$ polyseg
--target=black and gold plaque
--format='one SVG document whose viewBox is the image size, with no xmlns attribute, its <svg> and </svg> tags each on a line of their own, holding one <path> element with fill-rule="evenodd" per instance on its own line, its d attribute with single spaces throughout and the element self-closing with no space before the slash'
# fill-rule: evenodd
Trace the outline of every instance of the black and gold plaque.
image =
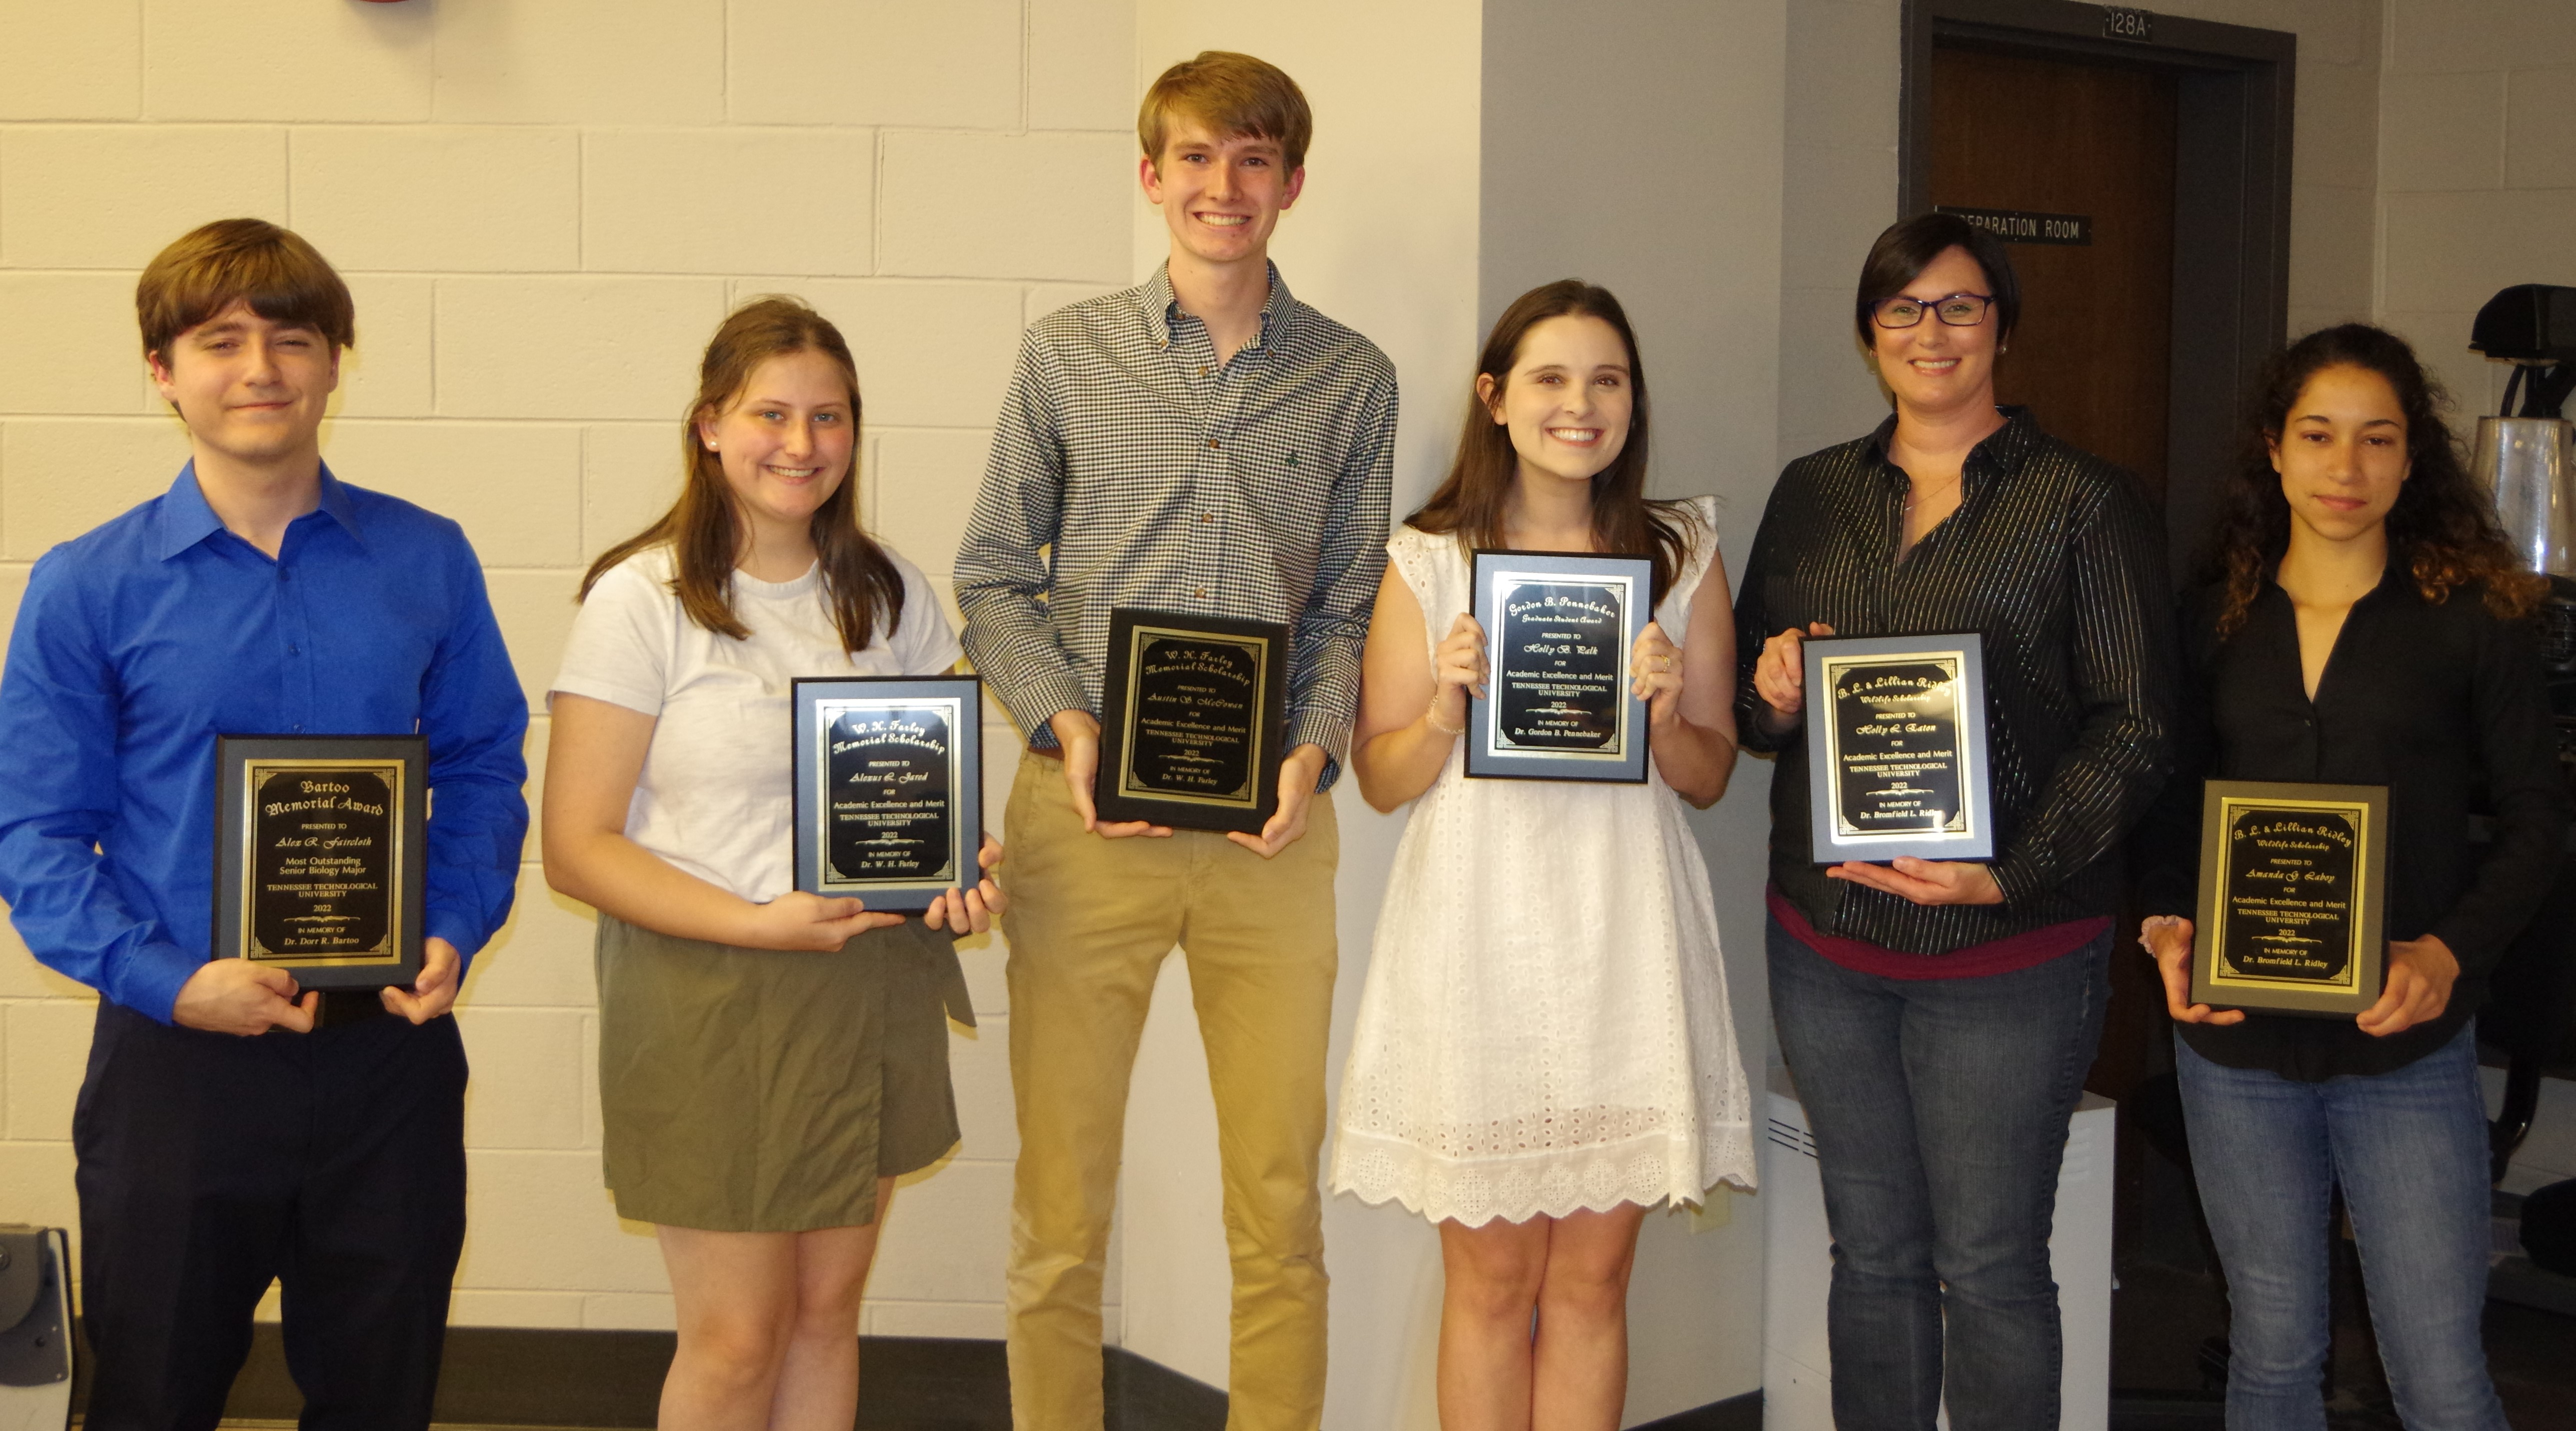
<svg viewBox="0 0 2576 1431">
<path fill-rule="evenodd" d="M 218 736 L 213 955 L 249 959 L 286 970 L 303 989 L 370 989 L 414 983 L 422 966 L 427 744 L 423 736 L 223 736 Z"/>
<path fill-rule="evenodd" d="M 1160 826 L 1258 834 L 1276 810 L 1286 717 L 1289 636 L 1285 625 L 1140 608 L 1113 611 L 1104 685 L 1100 761 L 1094 788 L 1095 813 L 1104 822 L 1144 821 Z"/>
<path fill-rule="evenodd" d="M 978 858 L 982 834 L 980 680 L 974 676 L 801 678 L 793 682 L 793 837 L 796 889 L 827 896 L 860 898 L 871 911 L 921 912 L 946 890 L 972 888 L 982 876 Z"/>
<path fill-rule="evenodd" d="M 2387 792 L 2386 787 L 2212 780 L 2205 787 L 2202 853 L 2191 989 L 2192 1002 L 2251 1011 L 2349 1018 L 2373 1006 L 2381 992 L 2385 943 Z"/>
<path fill-rule="evenodd" d="M 1903 855 L 1935 860 L 1980 860 L 1995 853 L 1980 637 L 1972 632 L 1899 637 L 1811 638 L 1802 642 L 1812 857 L 1818 864 L 1888 861 Z"/>
<path fill-rule="evenodd" d="M 1470 777 L 1643 783 L 1647 778 L 1648 703 L 1632 695 L 1630 661 L 1635 643 L 1651 618 L 1653 566 L 1647 557 L 1478 549 L 1472 560 L 1472 613 L 1485 635 L 1489 672 L 1486 697 L 1469 696 L 1464 773 Z"/>
</svg>

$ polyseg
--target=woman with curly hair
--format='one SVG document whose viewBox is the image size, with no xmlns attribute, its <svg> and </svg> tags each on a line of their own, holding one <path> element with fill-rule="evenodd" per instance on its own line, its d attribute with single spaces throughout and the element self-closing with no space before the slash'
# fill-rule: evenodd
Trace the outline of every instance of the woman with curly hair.
<svg viewBox="0 0 2576 1431">
<path fill-rule="evenodd" d="M 2321 1370 L 2328 1343 L 2328 1198 L 2340 1186 L 2365 1269 L 2371 1312 L 2397 1411 L 2408 1428 L 2504 1431 L 2479 1339 L 2489 1247 L 2486 1124 L 2471 1028 L 2491 967 L 2547 890 L 2568 817 L 2538 665 L 2525 622 L 2546 587 L 2518 566 L 2440 415 L 2444 399 L 2401 338 L 2355 323 L 2307 335 L 2270 361 L 2254 399 L 2253 424 L 2211 555 L 2212 582 L 2185 603 L 2187 689 L 2180 770 L 2149 829 L 2146 943 L 2165 980 L 2196 1180 L 2230 1290 L 2228 1427 L 2323 1429 Z M 2220 1009 L 2189 1002 L 2190 908 L 2203 778 L 2386 786 L 2390 816 L 2384 993 L 2351 1022 Z M 2482 854 L 2468 839 L 2470 805 L 2482 790 L 2497 833 Z"/>
</svg>

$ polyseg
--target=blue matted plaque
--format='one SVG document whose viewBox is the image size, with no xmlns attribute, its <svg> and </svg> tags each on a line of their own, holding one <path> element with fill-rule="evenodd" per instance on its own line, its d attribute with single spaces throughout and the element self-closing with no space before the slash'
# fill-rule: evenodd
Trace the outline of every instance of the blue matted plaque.
<svg viewBox="0 0 2576 1431">
<path fill-rule="evenodd" d="M 415 983 L 423 957 L 427 741 L 422 735 L 218 735 L 216 743 L 216 821 L 212 954 L 282 968 L 302 990 L 368 990 Z"/>
<path fill-rule="evenodd" d="M 1485 633 L 1489 672 L 1486 697 L 1469 696 L 1464 773 L 1470 777 L 1643 783 L 1649 758 L 1648 703 L 1631 694 L 1629 664 L 1635 641 L 1651 618 L 1653 562 L 1647 557 L 1477 549 L 1472 562 L 1472 613 Z"/>
<path fill-rule="evenodd" d="M 971 889 L 981 877 L 979 854 L 982 836 L 981 683 L 975 676 L 799 678 L 793 682 L 793 812 L 795 888 L 818 895 L 861 898 L 869 910 L 918 913 L 948 889 Z"/>
<path fill-rule="evenodd" d="M 1991 859 L 1995 849 L 1981 638 L 1974 632 L 1866 638 L 1815 637 L 1804 640 L 1805 730 L 1810 791 L 1812 858 L 1819 864 L 1888 861 L 1904 855 L 1940 861 Z"/>
</svg>

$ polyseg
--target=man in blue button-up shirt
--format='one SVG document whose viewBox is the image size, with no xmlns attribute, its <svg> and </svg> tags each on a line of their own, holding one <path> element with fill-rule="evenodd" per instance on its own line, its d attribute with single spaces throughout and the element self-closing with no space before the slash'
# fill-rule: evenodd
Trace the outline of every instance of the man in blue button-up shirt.
<svg viewBox="0 0 2576 1431">
<path fill-rule="evenodd" d="M 320 462 L 319 429 L 354 322 L 346 286 L 301 238 L 259 220 L 225 220 L 182 237 L 145 270 L 136 299 L 153 378 L 188 427 L 194 457 L 165 494 L 48 553 L 34 566 L 0 677 L 0 896 L 36 957 L 103 995 L 74 1127 L 87 1324 L 96 1357 L 91 1428 L 213 1426 L 248 1345 L 251 1314 L 272 1279 L 282 1280 L 288 1362 L 307 1398 L 305 1427 L 425 1427 L 463 1224 L 463 1050 L 449 1012 L 467 961 L 509 914 L 526 822 L 521 745 L 528 715 L 471 551 L 457 524 L 399 500 L 340 483 Z M 342 994 L 302 992 L 282 969 L 209 955 L 218 733 L 425 735 L 431 760 L 423 970 L 413 988 Z"/>
</svg>

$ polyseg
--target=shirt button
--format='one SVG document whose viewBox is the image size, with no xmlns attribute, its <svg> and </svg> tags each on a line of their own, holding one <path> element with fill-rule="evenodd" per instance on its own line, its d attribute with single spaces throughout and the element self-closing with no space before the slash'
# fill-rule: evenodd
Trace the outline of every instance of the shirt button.
<svg viewBox="0 0 2576 1431">
<path fill-rule="evenodd" d="M 1200 519 L 1203 523 L 1212 522 L 1214 519 L 1214 513 L 1202 513 Z"/>
<path fill-rule="evenodd" d="M 1212 438 L 1207 440 L 1206 445 L 1210 449 L 1220 449 L 1220 442 L 1216 439 Z"/>
<path fill-rule="evenodd" d="M 1209 365 L 1199 365 L 1197 369 L 1198 375 L 1204 377 L 1211 371 Z"/>
<path fill-rule="evenodd" d="M 293 656 L 300 655 L 300 646 L 291 643 L 288 648 L 288 655 Z"/>
<path fill-rule="evenodd" d="M 1207 595 L 1205 588 L 1199 588 L 1193 591 L 1195 599 L 1205 599 Z"/>
</svg>

